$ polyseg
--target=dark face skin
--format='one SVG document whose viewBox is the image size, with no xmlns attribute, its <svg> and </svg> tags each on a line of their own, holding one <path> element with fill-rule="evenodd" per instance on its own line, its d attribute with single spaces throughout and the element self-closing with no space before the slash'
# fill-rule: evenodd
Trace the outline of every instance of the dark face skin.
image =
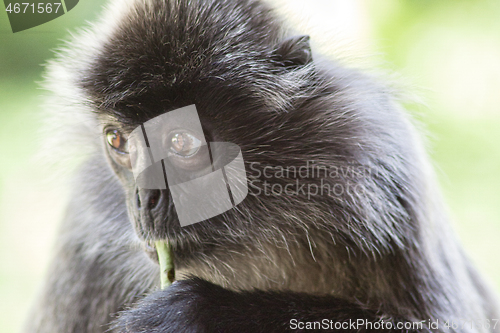
<svg viewBox="0 0 500 333">
<path fill-rule="evenodd" d="M 141 238 L 150 242 L 154 240 L 166 238 L 168 233 L 172 234 L 176 232 L 166 230 L 167 226 L 175 230 L 179 230 L 178 218 L 168 189 L 149 189 L 141 188 L 134 178 L 132 171 L 132 155 L 129 151 L 135 147 L 129 146 L 130 130 L 125 129 L 116 122 L 111 122 L 104 126 L 104 142 L 107 159 L 126 190 L 127 204 L 129 215 L 134 224 L 136 231 Z M 211 171 L 211 166 L 204 163 L 210 160 L 207 146 L 202 145 L 202 141 L 207 142 L 211 138 L 210 134 L 200 137 L 204 133 L 196 133 L 192 130 L 177 124 L 168 123 L 160 129 L 157 139 L 161 140 L 163 147 L 168 153 L 170 157 L 161 163 L 167 163 L 180 172 L 203 175 Z"/>
</svg>

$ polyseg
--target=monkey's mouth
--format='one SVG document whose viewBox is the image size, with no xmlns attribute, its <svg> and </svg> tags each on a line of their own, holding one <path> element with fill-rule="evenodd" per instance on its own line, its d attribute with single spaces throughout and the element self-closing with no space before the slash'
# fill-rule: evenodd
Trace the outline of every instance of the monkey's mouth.
<svg viewBox="0 0 500 333">
<path fill-rule="evenodd" d="M 148 241 L 143 243 L 143 249 L 146 253 L 147 255 L 154 263 L 159 264 L 158 252 L 157 251 L 153 242 Z"/>
</svg>

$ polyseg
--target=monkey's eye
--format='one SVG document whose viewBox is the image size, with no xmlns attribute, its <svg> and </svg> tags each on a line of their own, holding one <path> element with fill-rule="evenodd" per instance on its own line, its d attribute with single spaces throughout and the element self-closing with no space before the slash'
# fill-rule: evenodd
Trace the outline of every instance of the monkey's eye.
<svg viewBox="0 0 500 333">
<path fill-rule="evenodd" d="M 122 135 L 122 133 L 115 129 L 111 129 L 106 132 L 106 139 L 109 145 L 115 150 L 120 153 L 128 153 L 128 142 L 126 138 Z"/>
<path fill-rule="evenodd" d="M 177 131 L 172 133 L 170 137 L 170 148 L 171 152 L 178 156 L 182 157 L 187 158 L 194 156 L 200 149 L 201 145 L 201 141 L 193 135 L 187 132 L 183 131 Z"/>
</svg>

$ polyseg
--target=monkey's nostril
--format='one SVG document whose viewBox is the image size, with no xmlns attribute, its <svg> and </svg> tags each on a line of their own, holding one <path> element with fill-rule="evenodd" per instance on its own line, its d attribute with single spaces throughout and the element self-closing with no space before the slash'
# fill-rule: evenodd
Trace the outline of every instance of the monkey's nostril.
<svg viewBox="0 0 500 333">
<path fill-rule="evenodd" d="M 159 190 L 153 190 L 150 195 L 148 203 L 148 209 L 152 210 L 153 209 L 157 206 L 160 199 L 161 193 Z"/>
</svg>

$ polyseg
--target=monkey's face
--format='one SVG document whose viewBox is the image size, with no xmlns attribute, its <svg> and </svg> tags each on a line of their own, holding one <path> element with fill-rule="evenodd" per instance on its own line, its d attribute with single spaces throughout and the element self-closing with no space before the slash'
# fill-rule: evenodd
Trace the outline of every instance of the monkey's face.
<svg viewBox="0 0 500 333">
<path fill-rule="evenodd" d="M 110 124 L 104 127 L 105 144 L 107 156 L 114 170 L 128 190 L 129 212 L 135 223 L 137 229 L 144 238 L 152 237 L 157 238 L 166 236 L 168 228 L 178 224 L 179 217 L 173 205 L 175 201 L 178 209 L 182 212 L 197 211 L 204 213 L 199 204 L 204 199 L 192 191 L 186 194 L 186 182 L 199 179 L 211 173 L 216 163 L 222 163 L 220 154 L 214 156 L 216 144 L 212 144 L 212 154 L 207 144 L 212 136 L 204 133 L 195 106 L 188 106 L 171 112 L 167 112 L 135 128 L 131 133 Z M 195 187 L 196 192 L 203 191 L 202 184 L 205 190 L 205 197 L 213 196 L 212 182 L 198 182 Z M 217 197 L 205 201 L 205 210 L 218 205 Z M 184 184 L 183 191 L 171 192 L 179 188 Z M 201 218 L 188 224 L 201 221 Z M 130 177 L 133 172 L 135 177 Z M 180 195 L 174 196 L 175 192 Z"/>
<path fill-rule="evenodd" d="M 159 172 L 160 179 L 149 178 L 146 185 L 134 171 L 134 167 L 141 158 L 133 139 L 134 133 L 145 135 L 147 126 L 140 125 L 132 131 L 121 122 L 111 117 L 103 117 L 102 122 L 106 123 L 103 129 L 105 150 L 109 162 L 122 183 L 126 192 L 128 211 L 138 233 L 143 239 L 150 240 L 191 235 L 202 233 L 205 235 L 220 232 L 222 228 L 233 227 L 233 223 L 246 223 L 253 218 L 259 217 L 260 223 L 264 221 L 262 214 L 256 211 L 266 209 L 269 216 L 273 199 L 266 199 L 270 206 L 264 207 L 255 193 L 250 193 L 256 198 L 247 198 L 236 210 L 200 222 L 200 226 L 196 225 L 181 227 L 178 212 L 175 207 L 172 189 L 175 184 L 171 172 L 175 170 L 177 178 L 199 179 L 217 169 L 217 165 L 225 165 L 234 160 L 234 156 L 229 159 L 227 155 L 217 154 L 217 145 L 214 141 L 224 141 L 234 143 L 233 147 L 241 148 L 248 159 L 246 168 L 252 181 L 258 181 L 253 186 L 259 190 L 263 181 L 263 168 L 269 168 L 268 157 L 258 157 L 267 149 L 267 154 L 279 157 L 277 149 L 283 149 L 284 145 L 278 142 L 275 148 L 270 147 L 272 141 L 277 141 L 272 136 L 273 128 L 277 126 L 276 121 L 281 121 L 275 112 L 265 112 L 258 116 L 259 110 L 240 109 L 226 105 L 226 109 L 202 103 L 199 109 L 203 130 L 195 130 L 187 124 L 173 120 L 169 122 L 158 122 L 157 119 L 169 115 L 169 111 L 154 118 L 156 125 L 154 134 L 145 136 L 148 146 L 142 153 L 147 160 L 154 142 L 160 146 L 162 155 L 167 157 L 156 165 Z M 210 207 L 217 207 L 224 198 L 218 198 L 215 183 L 209 183 L 209 189 L 205 183 L 204 192 Z M 193 200 L 185 207 L 177 205 L 177 209 L 199 210 L 200 200 Z M 226 168 L 224 175 L 225 179 L 232 170 Z M 240 181 L 247 183 L 245 173 Z M 230 191 L 234 201 L 235 187 Z M 283 186 L 291 179 L 282 179 Z M 217 109 L 216 115 L 208 110 Z M 171 176 L 166 183 L 167 174 Z M 275 163 L 284 163 L 278 159 Z M 174 112 L 182 112 L 183 108 Z M 242 230 L 249 227 L 241 226 Z M 226 184 L 223 190 L 227 191 Z M 200 228 L 205 230 L 199 233 Z"/>
</svg>

